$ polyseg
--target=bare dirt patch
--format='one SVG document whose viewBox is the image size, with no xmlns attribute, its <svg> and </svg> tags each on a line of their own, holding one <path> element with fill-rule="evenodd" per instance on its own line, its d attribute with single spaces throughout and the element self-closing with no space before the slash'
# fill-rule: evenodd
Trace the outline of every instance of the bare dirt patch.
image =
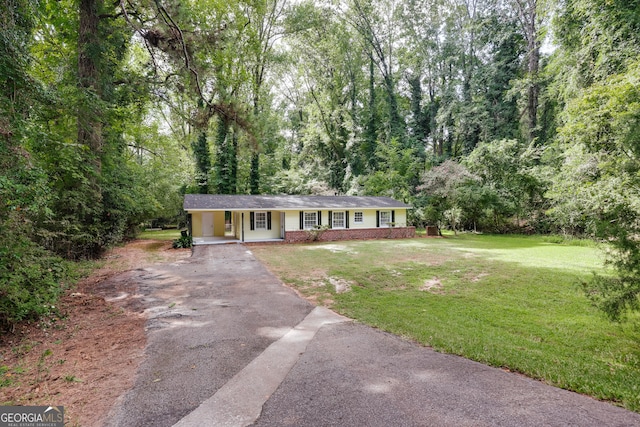
<svg viewBox="0 0 640 427">
<path fill-rule="evenodd" d="M 191 250 L 173 250 L 169 241 L 138 240 L 110 251 L 105 255 L 102 266 L 80 282 L 61 299 L 58 307 L 60 316 L 33 324 L 22 325 L 14 334 L 0 336 L 0 405 L 63 405 L 65 409 L 65 426 L 99 426 L 116 399 L 132 386 L 137 368 L 142 360 L 146 340 L 144 330 L 145 319 L 140 310 L 136 310 L 117 298 L 106 303 L 104 289 L 97 290 L 103 281 L 123 272 L 160 263 L 176 261 L 191 256 Z M 114 288 L 113 298 L 119 293 Z"/>
<path fill-rule="evenodd" d="M 331 285 L 335 288 L 335 292 L 338 294 L 347 292 L 351 290 L 352 284 L 352 283 L 342 278 L 328 277 L 328 280 Z"/>
<path fill-rule="evenodd" d="M 473 283 L 476 283 L 480 281 L 485 277 L 487 277 L 490 275 L 487 273 L 478 273 L 480 274 L 475 274 L 470 276 L 469 281 Z"/>
<path fill-rule="evenodd" d="M 435 277 L 431 279 L 425 280 L 423 284 L 419 289 L 419 290 L 434 293 L 442 293 L 443 287 L 443 286 L 439 278 Z"/>
</svg>

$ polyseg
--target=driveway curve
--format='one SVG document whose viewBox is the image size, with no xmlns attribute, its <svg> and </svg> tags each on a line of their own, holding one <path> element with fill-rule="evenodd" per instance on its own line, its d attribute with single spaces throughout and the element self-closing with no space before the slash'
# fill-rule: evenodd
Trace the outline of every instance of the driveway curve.
<svg viewBox="0 0 640 427">
<path fill-rule="evenodd" d="M 133 388 L 121 398 L 103 423 L 107 426 L 277 426 L 640 426 L 640 415 L 578 394 L 555 388 L 533 380 L 451 355 L 442 354 L 342 317 L 326 309 L 314 307 L 285 286 L 255 259 L 246 246 L 234 245 L 195 246 L 192 258 L 178 262 L 129 272 L 110 279 L 113 287 L 125 285 L 138 291 L 133 301 L 146 312 L 148 340 L 145 355 Z"/>
</svg>

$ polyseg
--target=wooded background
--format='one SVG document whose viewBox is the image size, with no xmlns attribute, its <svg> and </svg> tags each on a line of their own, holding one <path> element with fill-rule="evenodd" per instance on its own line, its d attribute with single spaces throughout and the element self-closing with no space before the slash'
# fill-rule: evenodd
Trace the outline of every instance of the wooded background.
<svg viewBox="0 0 640 427">
<path fill-rule="evenodd" d="M 615 275 L 598 277 L 586 287 L 593 300 L 615 316 L 628 307 L 637 307 L 640 288 L 640 196 L 640 0 L 346 0 L 342 1 L 232 0 L 4 0 L 0 7 L 0 305 L 12 305 L 35 285 L 54 295 L 67 269 L 61 258 L 76 260 L 97 257 L 108 247 L 134 235 L 137 228 L 152 221 L 180 223 L 183 193 L 258 194 L 338 194 L 391 196 L 413 205 L 410 223 L 491 232 L 561 233 L 609 242 Z"/>
</svg>

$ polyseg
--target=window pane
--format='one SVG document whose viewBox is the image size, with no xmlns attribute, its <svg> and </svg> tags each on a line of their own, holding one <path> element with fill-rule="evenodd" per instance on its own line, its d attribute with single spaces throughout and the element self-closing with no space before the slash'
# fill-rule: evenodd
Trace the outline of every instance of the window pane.
<svg viewBox="0 0 640 427">
<path fill-rule="evenodd" d="M 317 224 L 317 213 L 315 212 L 305 212 L 304 215 L 304 228 L 307 229 L 313 229 Z"/>
<path fill-rule="evenodd" d="M 345 213 L 343 212 L 333 212 L 333 228 L 344 228 L 345 226 Z"/>
<path fill-rule="evenodd" d="M 391 221 L 391 216 L 389 211 L 381 211 L 380 214 L 380 226 L 387 226 Z"/>
<path fill-rule="evenodd" d="M 363 212 L 355 212 L 354 215 L 354 222 L 357 223 L 362 223 L 363 221 Z"/>
<path fill-rule="evenodd" d="M 267 217 L 266 212 L 256 212 L 255 215 L 255 229 L 266 229 L 267 227 Z"/>
</svg>

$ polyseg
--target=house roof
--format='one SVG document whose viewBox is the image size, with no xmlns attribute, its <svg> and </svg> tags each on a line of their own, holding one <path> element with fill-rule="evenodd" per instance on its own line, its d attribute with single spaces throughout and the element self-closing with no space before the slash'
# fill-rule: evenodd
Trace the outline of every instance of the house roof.
<svg viewBox="0 0 640 427">
<path fill-rule="evenodd" d="M 183 206 L 186 211 L 216 210 L 220 211 L 247 210 L 290 210 L 343 209 L 384 209 L 411 208 L 411 206 L 388 197 L 335 196 L 308 196 L 286 195 L 220 195 L 186 194 Z"/>
</svg>

